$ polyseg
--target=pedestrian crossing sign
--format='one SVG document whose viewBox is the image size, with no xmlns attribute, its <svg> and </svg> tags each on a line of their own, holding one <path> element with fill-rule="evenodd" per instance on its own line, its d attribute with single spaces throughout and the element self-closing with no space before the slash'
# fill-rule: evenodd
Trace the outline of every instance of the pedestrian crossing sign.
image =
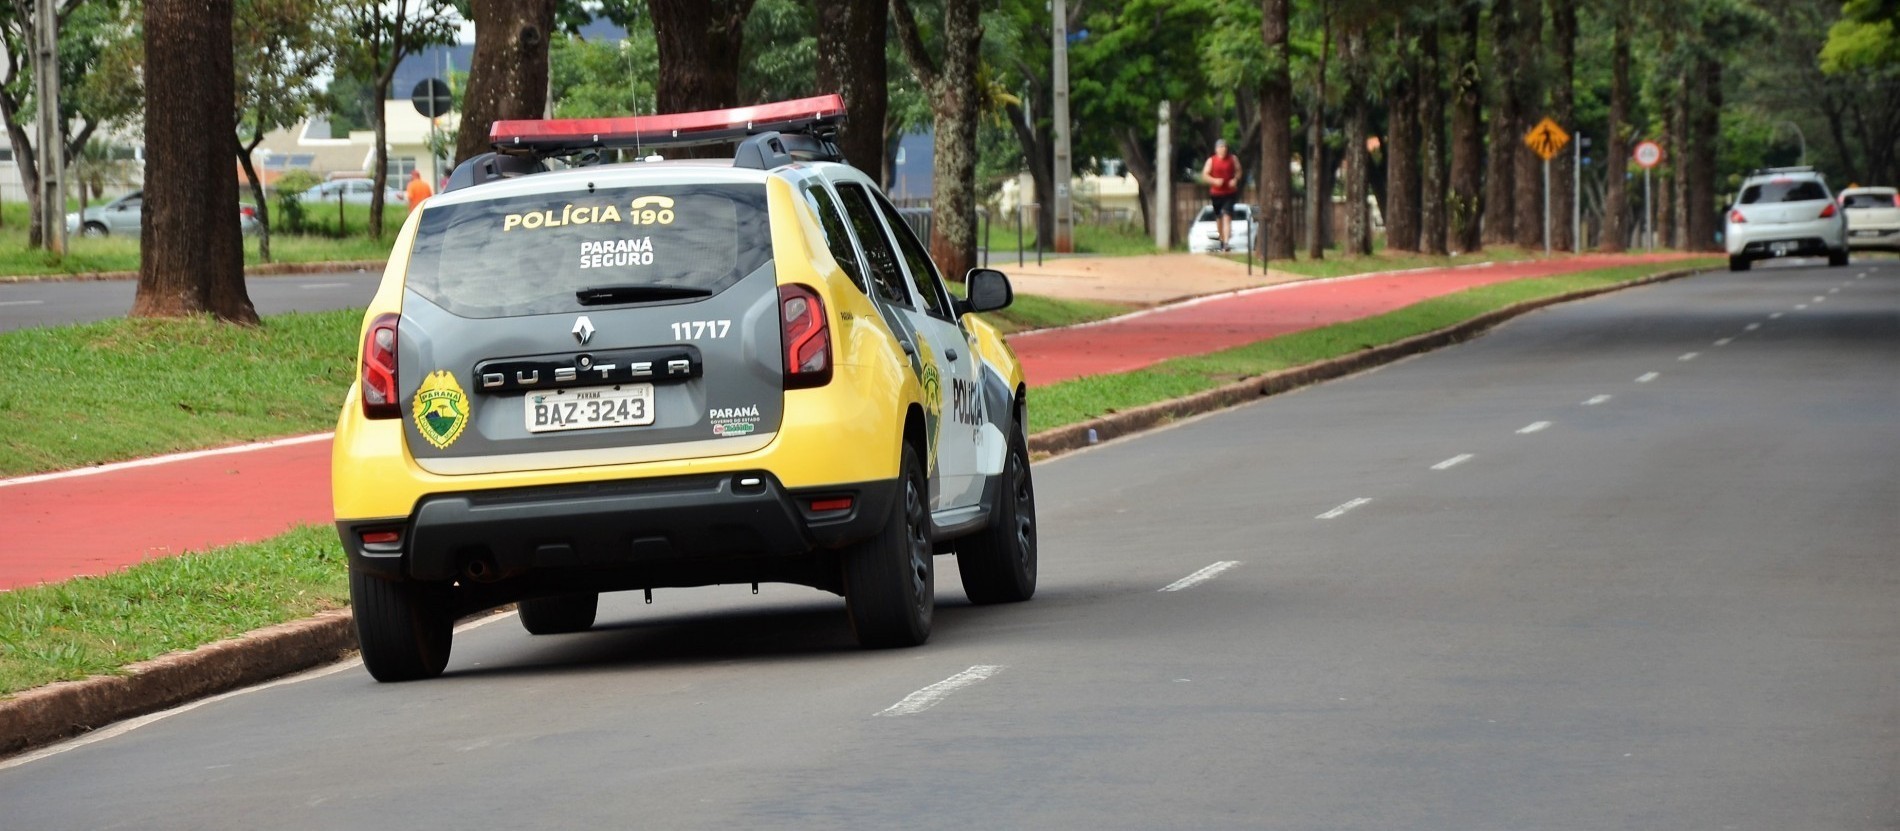
<svg viewBox="0 0 1900 831">
<path fill-rule="evenodd" d="M 1550 118 L 1546 116 L 1523 137 L 1526 144 L 1545 161 L 1549 161 L 1569 142 L 1570 136 L 1563 128 Z"/>
</svg>

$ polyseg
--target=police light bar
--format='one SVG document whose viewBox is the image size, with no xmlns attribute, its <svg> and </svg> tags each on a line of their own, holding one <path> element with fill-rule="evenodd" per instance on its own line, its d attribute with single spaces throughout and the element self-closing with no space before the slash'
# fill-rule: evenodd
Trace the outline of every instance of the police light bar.
<svg viewBox="0 0 1900 831">
<path fill-rule="evenodd" d="M 727 109 L 659 115 L 592 118 L 519 120 L 498 120 L 491 126 L 491 142 L 496 149 L 504 152 L 526 150 L 545 156 L 594 148 L 640 148 L 728 142 L 766 131 L 827 134 L 846 117 L 841 95 L 831 94 L 803 99 Z"/>
</svg>

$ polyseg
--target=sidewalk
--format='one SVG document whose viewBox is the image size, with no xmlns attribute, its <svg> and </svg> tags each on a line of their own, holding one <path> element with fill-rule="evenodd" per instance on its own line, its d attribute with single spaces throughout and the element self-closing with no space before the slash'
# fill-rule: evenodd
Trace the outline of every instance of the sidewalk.
<svg viewBox="0 0 1900 831">
<path fill-rule="evenodd" d="M 1017 335 L 1010 341 L 1025 364 L 1032 388 L 1082 376 L 1132 371 L 1168 358 L 1207 353 L 1308 329 L 1386 312 L 1430 298 L 1501 281 L 1562 274 L 1614 265 L 1663 261 L 1674 256 L 1599 256 L 1296 282 L 1288 275 L 1256 268 L 1249 279 L 1243 265 L 1212 257 L 1170 254 L 1145 257 L 1068 259 L 1008 272 L 1021 293 L 1149 304 L 1168 298 L 1225 292 L 1093 324 Z M 298 525 L 330 523 L 328 436 L 312 436 L 0 481 L 0 503 L 7 505 L 9 522 L 0 547 L 0 590 L 108 572 L 149 559 L 212 546 L 266 539 Z"/>
</svg>

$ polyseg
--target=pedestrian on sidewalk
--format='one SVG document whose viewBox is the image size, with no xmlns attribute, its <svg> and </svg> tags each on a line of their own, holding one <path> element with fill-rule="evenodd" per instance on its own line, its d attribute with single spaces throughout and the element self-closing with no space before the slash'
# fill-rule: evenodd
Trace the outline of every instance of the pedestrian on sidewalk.
<svg viewBox="0 0 1900 831">
<path fill-rule="evenodd" d="M 1220 243 L 1219 251 L 1231 251 L 1229 243 L 1231 234 L 1233 208 L 1238 192 L 1239 167 L 1237 159 L 1230 153 L 1226 139 L 1220 139 L 1216 142 L 1214 154 L 1205 162 L 1201 175 L 1201 181 L 1209 186 L 1210 199 L 1216 219 Z"/>
<path fill-rule="evenodd" d="M 421 177 L 419 170 L 412 170 L 411 177 L 406 189 L 406 198 L 408 205 L 408 211 L 412 212 L 421 202 L 433 195 L 433 191 L 428 182 Z"/>
</svg>

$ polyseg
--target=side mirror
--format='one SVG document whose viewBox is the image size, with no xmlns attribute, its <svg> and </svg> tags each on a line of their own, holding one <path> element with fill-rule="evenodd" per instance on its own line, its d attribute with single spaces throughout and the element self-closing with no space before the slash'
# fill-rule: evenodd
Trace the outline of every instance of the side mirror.
<svg viewBox="0 0 1900 831">
<path fill-rule="evenodd" d="M 985 312 L 1005 308 L 1013 302 L 1013 290 L 1007 276 L 1000 271 L 987 268 L 973 268 L 966 274 L 967 308 L 969 312 Z"/>
</svg>

